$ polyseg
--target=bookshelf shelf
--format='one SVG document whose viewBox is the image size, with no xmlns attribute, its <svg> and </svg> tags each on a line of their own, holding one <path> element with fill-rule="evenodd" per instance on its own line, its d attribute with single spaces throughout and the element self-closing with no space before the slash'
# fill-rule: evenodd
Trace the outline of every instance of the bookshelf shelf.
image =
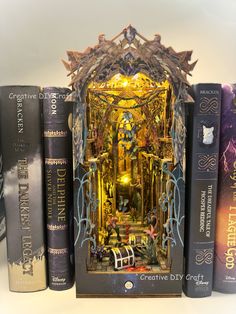
<svg viewBox="0 0 236 314">
<path fill-rule="evenodd" d="M 21 314 L 33 311 L 34 314 L 49 314 L 53 313 L 62 314 L 87 313 L 105 314 L 110 313 L 114 314 L 127 313 L 131 312 L 137 314 L 144 314 L 147 310 L 147 301 L 149 305 L 149 311 L 155 313 L 170 312 L 185 314 L 189 313 L 194 314 L 202 313 L 215 314 L 219 309 L 227 306 L 227 312 L 234 312 L 236 305 L 236 294 L 228 295 L 213 292 L 212 296 L 207 298 L 195 299 L 188 298 L 184 296 L 181 298 L 156 298 L 148 299 L 144 298 L 122 299 L 117 298 L 111 299 L 95 298 L 97 299 L 75 299 L 75 288 L 60 292 L 56 292 L 48 289 L 40 292 L 30 293 L 19 293 L 9 292 L 8 287 L 7 262 L 6 253 L 6 240 L 0 241 L 0 310 L 1 314 L 11 314 L 16 313 Z"/>
</svg>

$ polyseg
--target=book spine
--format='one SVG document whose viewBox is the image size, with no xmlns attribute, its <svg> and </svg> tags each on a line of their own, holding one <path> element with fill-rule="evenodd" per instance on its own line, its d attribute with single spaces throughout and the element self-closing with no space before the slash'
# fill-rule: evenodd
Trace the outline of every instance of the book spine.
<svg viewBox="0 0 236 314">
<path fill-rule="evenodd" d="M 192 136 L 190 141 L 188 140 L 190 147 L 186 150 L 191 154 L 187 156 L 187 184 L 188 188 L 186 198 L 186 211 L 187 215 L 186 226 L 185 269 L 184 291 L 187 296 L 192 297 L 203 297 L 210 296 L 212 292 L 214 247 L 215 227 L 215 219 L 217 188 L 219 147 L 220 122 L 221 104 L 221 84 L 198 84 L 193 86 L 193 97 L 195 101 L 192 112 L 192 130 L 188 130 Z"/>
<path fill-rule="evenodd" d="M 46 198 L 47 222 L 48 256 L 49 289 L 57 290 L 64 290 L 70 288 L 73 284 L 73 277 L 72 250 L 73 242 L 70 238 L 70 233 L 71 229 L 70 222 L 72 216 L 72 137 L 68 122 L 72 112 L 72 103 L 65 102 L 65 98 L 71 92 L 67 88 L 45 87 L 43 91 L 44 140 L 45 160 L 45 176 Z"/>
<path fill-rule="evenodd" d="M 220 292 L 227 293 L 236 293 L 236 85 L 223 85 L 222 90 L 223 95 L 222 102 L 221 132 L 220 143 L 218 190 L 216 225 L 215 254 L 214 269 L 214 282 L 213 289 Z"/>
<path fill-rule="evenodd" d="M 3 177 L 2 160 L 2 155 L 1 142 L 0 145 L 0 241 L 5 237 L 6 231 L 5 214 L 4 202 L 3 195 Z"/>
<path fill-rule="evenodd" d="M 9 287 L 11 291 L 22 292 L 31 292 L 45 289 L 47 285 L 44 232 L 43 205 L 43 159 L 42 155 L 41 106 L 39 99 L 40 88 L 33 86 L 6 86 L 0 88 L 1 118 L 1 136 L 3 163 L 4 191 L 4 199 L 6 212 L 7 230 L 7 247 L 9 278 Z"/>
</svg>

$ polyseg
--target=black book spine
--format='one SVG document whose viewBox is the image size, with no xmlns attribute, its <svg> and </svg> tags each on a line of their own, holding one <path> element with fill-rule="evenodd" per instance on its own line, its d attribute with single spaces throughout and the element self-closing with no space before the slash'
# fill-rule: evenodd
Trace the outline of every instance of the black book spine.
<svg viewBox="0 0 236 314">
<path fill-rule="evenodd" d="M 47 222 L 48 263 L 49 283 L 49 288 L 56 290 L 64 290 L 70 288 L 73 284 L 73 256 L 72 252 L 73 246 L 73 241 L 70 236 L 72 231 L 71 228 L 70 217 L 72 217 L 72 207 L 73 203 L 72 198 L 72 138 L 71 131 L 69 127 L 69 123 L 72 113 L 72 103 L 65 102 L 65 98 L 71 91 L 67 88 L 45 87 L 43 91 L 44 141 L 45 161 L 45 176 L 46 198 Z"/>
<path fill-rule="evenodd" d="M 29 292 L 46 289 L 47 285 L 44 232 L 43 201 L 43 167 L 42 144 L 41 118 L 42 114 L 41 105 L 39 99 L 40 91 L 39 87 L 31 86 L 5 86 L 0 88 L 1 118 L 1 137 L 3 161 L 4 191 L 4 199 L 6 212 L 7 230 L 7 247 L 9 278 L 9 287 L 11 291 L 22 292 Z"/>
<path fill-rule="evenodd" d="M 219 148 L 220 120 L 221 108 L 221 84 L 198 84 L 193 86 L 193 97 L 195 101 L 193 108 L 190 108 L 190 113 L 188 130 L 187 165 L 187 170 L 186 218 L 185 269 L 184 291 L 187 296 L 192 297 L 203 297 L 210 296 L 212 292 L 214 247 L 216 206 L 218 170 Z"/>
</svg>

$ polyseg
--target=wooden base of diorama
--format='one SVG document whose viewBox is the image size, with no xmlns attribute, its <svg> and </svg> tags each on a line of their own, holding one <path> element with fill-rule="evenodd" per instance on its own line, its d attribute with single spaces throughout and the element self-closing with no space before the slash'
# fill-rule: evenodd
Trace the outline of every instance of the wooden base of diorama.
<svg viewBox="0 0 236 314">
<path fill-rule="evenodd" d="M 124 294 L 118 295 L 119 294 L 113 295 L 115 294 L 108 295 L 98 294 L 94 295 L 88 294 L 76 294 L 76 298 L 131 298 L 131 296 L 129 295 L 122 295 Z M 142 295 L 138 294 L 139 295 L 132 295 L 132 298 L 178 298 L 182 297 L 182 294 L 171 294 L 173 295 L 167 294 L 163 294 L 157 295 L 159 294 Z"/>
</svg>

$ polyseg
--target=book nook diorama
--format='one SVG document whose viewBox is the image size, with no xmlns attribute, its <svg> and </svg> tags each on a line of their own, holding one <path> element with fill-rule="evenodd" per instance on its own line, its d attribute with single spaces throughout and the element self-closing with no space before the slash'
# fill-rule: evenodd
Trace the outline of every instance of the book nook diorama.
<svg viewBox="0 0 236 314">
<path fill-rule="evenodd" d="M 71 77 L 72 94 L 67 99 L 75 102 L 73 117 L 74 190 L 74 199 L 76 288 L 77 296 L 110 296 L 181 295 L 182 285 L 185 182 L 185 139 L 184 102 L 189 101 L 187 77 L 197 62 L 190 64 L 192 51 L 177 52 L 171 47 L 164 47 L 158 34 L 152 40 L 148 40 L 136 31 L 132 26 L 129 26 L 111 40 L 106 40 L 104 34 L 100 35 L 98 44 L 92 48 L 88 48 L 83 52 L 67 51 L 69 62 L 63 62 Z"/>
</svg>

